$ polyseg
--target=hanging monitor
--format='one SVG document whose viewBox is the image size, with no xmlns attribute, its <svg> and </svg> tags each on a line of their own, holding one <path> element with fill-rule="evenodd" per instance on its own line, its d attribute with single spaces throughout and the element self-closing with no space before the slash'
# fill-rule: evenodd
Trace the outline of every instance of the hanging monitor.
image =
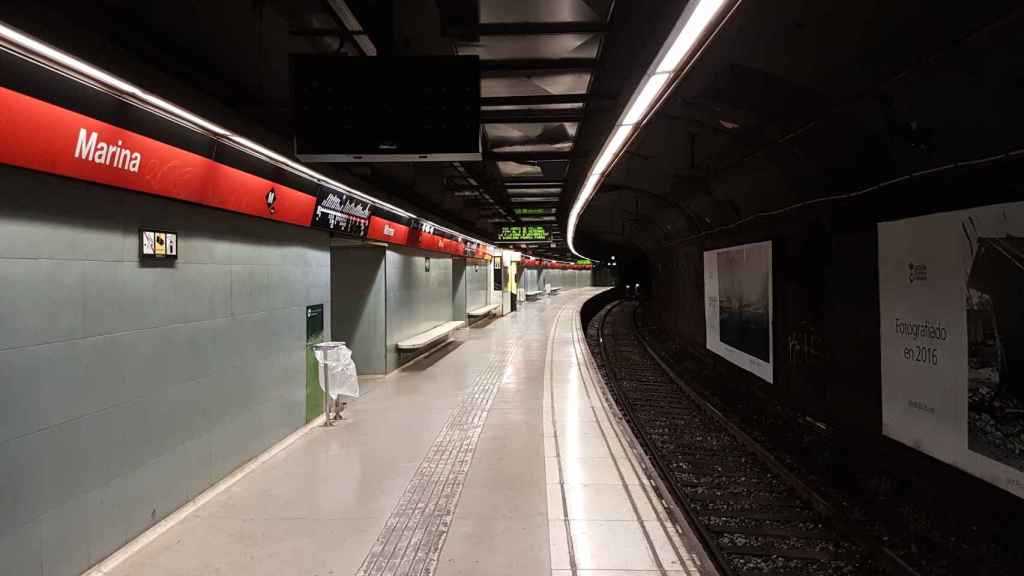
<svg viewBox="0 0 1024 576">
<path fill-rule="evenodd" d="M 291 105 L 296 154 L 299 159 L 310 162 L 481 161 L 480 92 L 480 59 L 475 56 L 368 57 L 304 54 L 291 56 Z"/>
</svg>

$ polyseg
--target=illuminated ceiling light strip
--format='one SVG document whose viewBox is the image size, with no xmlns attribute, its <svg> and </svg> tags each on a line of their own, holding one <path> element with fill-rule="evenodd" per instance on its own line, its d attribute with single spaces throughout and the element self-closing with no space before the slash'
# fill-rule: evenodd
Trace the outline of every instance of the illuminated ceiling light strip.
<svg viewBox="0 0 1024 576">
<path fill-rule="evenodd" d="M 614 165 L 622 150 L 643 120 L 650 114 L 654 105 L 660 101 L 674 74 L 685 72 L 679 70 L 680 65 L 695 53 L 698 42 L 726 4 L 728 0 L 690 0 L 669 36 L 637 88 L 594 164 L 569 213 L 567 231 L 567 243 L 572 253 L 581 258 L 587 258 L 574 247 L 575 233 L 579 219 L 592 198 L 605 174 Z M 733 0 L 733 10 L 743 0 Z"/>
<path fill-rule="evenodd" d="M 660 73 L 648 77 L 646 82 L 643 88 L 629 107 L 627 112 L 621 123 L 625 125 L 633 125 L 637 123 L 645 117 L 655 99 L 661 92 L 664 86 L 670 77 L 670 73 Z"/>
<path fill-rule="evenodd" d="M 699 0 L 694 9 L 687 19 L 682 29 L 677 34 L 670 48 L 665 54 L 657 68 L 658 73 L 675 71 L 680 63 L 690 54 L 698 39 L 724 4 L 724 0 Z"/>
<path fill-rule="evenodd" d="M 79 59 L 4 24 L 0 22 L 0 41 L 12 47 L 15 52 L 37 62 L 42 62 L 81 80 L 86 80 L 116 94 L 138 106 L 157 111 L 176 121 L 234 146 L 252 155 L 273 162 L 314 182 L 354 196 L 409 218 L 417 218 L 430 225 L 463 239 L 490 246 L 491 244 L 457 232 L 418 217 L 414 214 L 364 193 L 328 177 L 308 167 L 222 127 Z"/>
<path fill-rule="evenodd" d="M 632 126 L 626 125 L 619 125 L 603 150 L 592 170 L 592 174 L 603 174 L 620 151 L 632 131 Z"/>
</svg>

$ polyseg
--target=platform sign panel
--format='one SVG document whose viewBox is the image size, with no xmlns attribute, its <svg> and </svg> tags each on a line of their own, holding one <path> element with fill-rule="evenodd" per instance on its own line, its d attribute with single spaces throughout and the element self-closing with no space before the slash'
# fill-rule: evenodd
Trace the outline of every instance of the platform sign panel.
<svg viewBox="0 0 1024 576">
<path fill-rule="evenodd" d="M 306 307 L 306 336 L 305 351 L 306 373 L 306 386 L 305 421 L 308 423 L 322 414 L 324 408 L 322 390 L 319 383 L 319 364 L 315 356 L 313 346 L 324 341 L 324 304 L 319 304 Z"/>
<path fill-rule="evenodd" d="M 1010 203 L 878 224 L 882 401 L 884 434 L 1024 498 L 1024 203 Z"/>
<path fill-rule="evenodd" d="M 371 203 L 343 193 L 327 189 L 322 189 L 319 195 L 311 224 L 312 226 L 327 229 L 333 232 L 364 239 L 368 232 L 371 213 Z"/>
<path fill-rule="evenodd" d="M 549 240 L 550 236 L 548 229 L 545 226 L 536 225 L 532 226 L 504 226 L 499 229 L 498 242 L 545 242 Z"/>
<path fill-rule="evenodd" d="M 706 347 L 731 362 L 769 382 L 773 382 L 772 242 L 763 242 L 704 252 Z"/>
</svg>

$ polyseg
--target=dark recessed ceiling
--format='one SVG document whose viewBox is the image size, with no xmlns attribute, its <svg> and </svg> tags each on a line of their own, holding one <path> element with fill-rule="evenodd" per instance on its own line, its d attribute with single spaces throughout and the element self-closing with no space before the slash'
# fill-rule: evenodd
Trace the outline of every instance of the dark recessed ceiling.
<svg viewBox="0 0 1024 576">
<path fill-rule="evenodd" d="M 776 2 L 743 2 L 623 156 L 592 201 L 581 222 L 577 248 L 596 257 L 638 249 L 652 256 L 665 246 L 688 242 L 755 215 L 832 195 L 851 193 L 916 171 L 1020 149 L 1020 129 L 1024 123 L 1024 75 L 1020 72 L 1018 55 L 1024 53 L 1024 16 L 1017 2 L 939 3 L 920 0 L 897 2 L 825 2 L 788 0 Z M 603 72 L 613 62 L 603 62 L 594 91 L 598 97 L 610 75 Z M 613 54 L 619 50 L 615 27 L 605 48 Z M 596 120 L 592 113 L 581 130 L 581 139 Z"/>
</svg>

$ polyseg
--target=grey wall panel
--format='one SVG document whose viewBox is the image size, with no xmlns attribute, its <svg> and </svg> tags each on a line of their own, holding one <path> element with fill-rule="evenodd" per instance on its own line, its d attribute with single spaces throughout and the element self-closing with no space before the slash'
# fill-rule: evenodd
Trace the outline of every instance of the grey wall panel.
<svg viewBox="0 0 1024 576">
<path fill-rule="evenodd" d="M 491 269 L 490 263 L 482 260 L 467 260 L 466 272 L 467 310 L 473 310 L 487 305 L 489 300 L 489 296 L 492 286 L 492 281 L 489 273 Z"/>
<path fill-rule="evenodd" d="M 579 287 L 590 287 L 594 285 L 593 283 L 592 272 L 591 270 L 580 270 Z"/>
<path fill-rule="evenodd" d="M 528 292 L 542 290 L 543 288 L 539 283 L 539 269 L 526 269 L 523 278 L 523 288 Z"/>
<path fill-rule="evenodd" d="M 324 303 L 330 313 L 328 236 L 324 233 L 153 197 L 0 166 L 0 187 L 6 194 L 0 209 L 0 552 L 4 573 L 75 576 L 252 457 L 303 424 L 305 375 L 305 305 Z M 137 259 L 139 226 L 171 229 L 179 232 L 179 259 L 166 266 L 141 265 Z"/>
<path fill-rule="evenodd" d="M 366 247 L 332 247 L 332 276 L 331 299 L 333 306 L 331 321 L 332 326 L 331 333 L 335 339 L 345 341 L 353 353 L 353 359 L 360 374 L 384 374 L 387 370 L 385 359 L 385 270 L 386 248 L 370 246 Z"/>
<path fill-rule="evenodd" d="M 545 282 L 549 283 L 553 287 L 562 287 L 561 279 L 562 280 L 561 274 L 561 270 L 554 269 L 545 270 Z"/>
<path fill-rule="evenodd" d="M 452 314 L 451 319 L 465 321 L 467 309 L 467 260 L 464 258 L 451 258 L 451 265 L 452 270 L 451 274 L 452 288 L 451 294 L 452 302 Z"/>
<path fill-rule="evenodd" d="M 392 371 L 400 365 L 396 343 L 404 339 L 425 331 L 451 319 L 451 277 L 452 273 L 451 258 L 429 252 L 397 247 L 388 249 L 386 261 L 386 326 L 387 371 Z M 426 264 L 428 258 L 430 262 L 428 271 Z"/>
</svg>

